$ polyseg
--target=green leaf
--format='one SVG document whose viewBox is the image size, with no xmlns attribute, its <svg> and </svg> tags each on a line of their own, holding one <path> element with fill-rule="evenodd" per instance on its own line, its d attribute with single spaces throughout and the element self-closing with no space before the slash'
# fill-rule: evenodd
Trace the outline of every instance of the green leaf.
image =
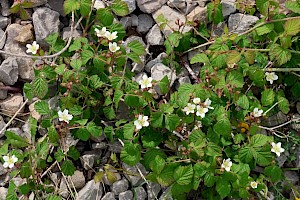
<svg viewBox="0 0 300 200">
<path fill-rule="evenodd" d="M 111 12 L 108 8 L 101 8 L 97 10 L 96 15 L 96 19 L 100 21 L 103 25 L 104 26 L 109 26 L 113 23 L 114 17 Z"/>
<path fill-rule="evenodd" d="M 45 38 L 45 41 L 52 46 L 56 46 L 55 45 L 59 36 L 59 34 L 57 33 L 53 33 L 49 35 Z"/>
<path fill-rule="evenodd" d="M 94 57 L 94 55 L 93 51 L 88 50 L 84 50 L 80 52 L 82 60 L 82 65 L 85 65 L 88 61 Z"/>
<path fill-rule="evenodd" d="M 261 147 L 265 145 L 270 142 L 271 142 L 271 138 L 268 136 L 261 134 L 257 134 L 253 136 L 252 135 L 250 145 L 254 147 Z"/>
<path fill-rule="evenodd" d="M 141 156 L 140 148 L 139 144 L 135 144 L 129 143 L 128 142 L 124 144 L 124 148 L 121 152 L 120 158 L 121 156 L 122 161 L 131 166 L 133 166 L 137 164 L 140 160 Z"/>
<path fill-rule="evenodd" d="M 155 127 L 156 128 L 160 127 L 160 129 L 163 125 L 163 117 L 164 119 L 163 115 L 164 116 L 162 112 L 154 112 L 153 114 L 152 112 L 151 119 L 151 126 Z"/>
<path fill-rule="evenodd" d="M 75 160 L 75 161 L 79 159 L 80 155 L 80 154 L 76 148 L 74 147 L 76 146 L 71 146 L 69 149 L 68 153 L 67 153 L 69 157 Z"/>
<path fill-rule="evenodd" d="M 86 141 L 90 138 L 90 134 L 88 130 L 84 128 L 79 128 L 75 133 L 74 135 L 78 138 L 82 140 L 82 141 Z"/>
<path fill-rule="evenodd" d="M 238 63 L 241 57 L 241 53 L 237 51 L 231 51 L 227 54 L 227 58 L 226 63 L 229 64 L 234 64 Z"/>
<path fill-rule="evenodd" d="M 112 10 L 116 15 L 121 16 L 126 16 L 129 12 L 128 6 L 127 5 L 124 1 L 120 0 L 116 0 L 112 3 L 111 8 Z"/>
<path fill-rule="evenodd" d="M 80 0 L 80 11 L 81 15 L 85 17 L 88 16 L 91 9 L 91 5 L 92 1 L 90 0 Z"/>
<path fill-rule="evenodd" d="M 209 64 L 210 62 L 206 54 L 202 53 L 198 54 L 197 54 L 191 59 L 190 63 L 193 64 L 198 63 L 202 63 Z"/>
<path fill-rule="evenodd" d="M 131 123 L 127 123 L 129 124 L 125 124 L 123 128 L 124 134 L 124 138 L 127 139 L 132 139 L 133 137 L 133 135 L 135 130 L 135 126 Z"/>
<path fill-rule="evenodd" d="M 115 117 L 116 119 L 116 115 L 114 109 L 111 107 L 106 107 L 102 109 L 104 110 L 103 111 L 106 117 L 110 120 L 114 119 Z"/>
<path fill-rule="evenodd" d="M 78 39 L 76 39 L 70 46 L 68 50 L 70 52 L 80 50 L 82 46 L 81 43 L 82 42 Z"/>
<path fill-rule="evenodd" d="M 176 169 L 174 173 L 174 178 L 179 185 L 187 185 L 191 183 L 194 173 L 192 165 L 187 165 L 189 166 L 180 166 L 177 168 Z"/>
<path fill-rule="evenodd" d="M 22 165 L 21 170 L 20 168 L 20 172 L 21 178 L 29 178 L 32 174 L 32 169 L 29 163 L 30 162 L 24 162 Z"/>
<path fill-rule="evenodd" d="M 74 59 L 76 60 L 72 60 L 70 64 L 72 68 L 77 70 L 78 71 L 79 71 L 82 65 L 82 60 L 78 59 Z"/>
<path fill-rule="evenodd" d="M 288 114 L 290 109 L 289 106 L 290 105 L 288 100 L 286 98 L 282 97 L 278 97 L 278 106 L 281 111 L 285 114 Z"/>
<path fill-rule="evenodd" d="M 59 136 L 56 130 L 52 125 L 48 130 L 48 136 L 50 141 L 53 146 L 58 146 L 59 142 Z"/>
<path fill-rule="evenodd" d="M 165 164 L 165 159 L 163 158 L 159 155 L 158 155 L 156 156 L 155 156 L 154 160 L 150 163 L 150 167 L 152 170 L 153 171 L 158 174 L 160 174 L 164 168 L 166 163 Z"/>
<path fill-rule="evenodd" d="M 207 144 L 206 155 L 211 156 L 213 157 L 222 156 L 222 148 L 220 147 L 214 143 L 212 142 L 210 142 Z"/>
<path fill-rule="evenodd" d="M 285 35 L 289 35 L 293 36 L 300 32 L 300 19 L 291 19 L 293 20 L 289 20 L 285 22 L 284 27 L 284 33 Z"/>
<path fill-rule="evenodd" d="M 254 64 L 255 62 L 255 52 L 253 51 L 246 51 L 245 50 L 244 55 L 246 59 L 249 64 Z"/>
<path fill-rule="evenodd" d="M 44 78 L 40 77 L 37 77 L 33 82 L 33 90 L 36 96 L 41 99 L 48 93 L 48 86 L 47 82 Z"/>
<path fill-rule="evenodd" d="M 273 90 L 271 89 L 267 89 L 263 91 L 262 94 L 261 98 L 261 102 L 263 106 L 269 106 L 273 104 L 275 98 L 275 94 Z"/>
<path fill-rule="evenodd" d="M 176 129 L 180 122 L 180 117 L 178 115 L 174 114 L 168 114 L 166 115 L 165 116 L 165 124 L 166 128 L 170 131 L 172 131 Z"/>
<path fill-rule="evenodd" d="M 242 97 L 241 95 L 236 103 L 236 105 L 237 105 L 246 110 L 249 109 L 249 100 L 247 96 L 246 95 L 242 95 Z"/>
<path fill-rule="evenodd" d="M 271 45 L 269 53 L 271 60 L 273 60 L 277 61 L 279 65 L 282 65 L 289 61 L 291 58 L 291 54 L 289 50 L 287 49 L 282 48 L 282 47 L 277 44 L 272 44 L 274 45 Z"/>
<path fill-rule="evenodd" d="M 135 41 L 130 42 L 127 46 L 129 49 L 135 53 L 140 56 L 145 54 L 146 50 L 145 52 L 145 47 L 137 40 L 133 40 Z"/>
<path fill-rule="evenodd" d="M 35 103 L 34 106 L 35 110 L 41 115 L 50 115 L 50 109 L 48 103 L 45 101 L 39 101 Z"/>
<path fill-rule="evenodd" d="M 162 94 L 166 94 L 169 90 L 170 84 L 170 82 L 167 76 L 164 76 L 164 78 L 160 80 L 160 82 L 158 84 L 160 91 Z"/>
<path fill-rule="evenodd" d="M 274 24 L 272 23 L 268 24 L 262 26 L 255 29 L 258 35 L 263 35 L 269 33 L 274 30 Z"/>
<path fill-rule="evenodd" d="M 115 107 L 117 110 L 120 101 L 122 98 L 124 93 L 122 93 L 124 92 L 118 89 L 117 90 L 116 89 L 114 93 L 113 102 L 115 103 Z"/>
<path fill-rule="evenodd" d="M 156 176 L 158 183 L 162 185 L 163 186 L 168 186 L 174 182 L 175 181 L 173 176 L 174 172 L 178 165 L 174 164 L 168 164 L 170 165 L 166 165 L 162 171 L 161 172 L 161 173 Z"/>
<path fill-rule="evenodd" d="M 159 132 L 155 132 L 151 129 L 146 129 L 145 133 L 142 137 L 142 139 L 143 147 L 148 148 L 153 148 L 157 146 L 162 142 L 163 138 L 161 133 Z"/>
<path fill-rule="evenodd" d="M 64 5 L 64 10 L 65 14 L 68 14 L 76 10 L 80 9 L 80 1 L 78 0 L 65 0 Z"/>
<path fill-rule="evenodd" d="M 107 138 L 111 141 L 113 141 L 113 137 L 114 131 L 112 126 L 106 126 L 104 129 L 104 133 Z"/>
<path fill-rule="evenodd" d="M 98 138 L 102 135 L 103 131 L 101 126 L 97 126 L 94 122 L 89 122 L 86 127 L 87 129 L 93 137 Z"/>
<path fill-rule="evenodd" d="M 173 49 L 179 45 L 181 36 L 179 33 L 175 32 L 174 32 L 170 34 L 165 41 L 164 44 L 166 48 L 166 53 L 169 55 L 173 50 Z"/>
<path fill-rule="evenodd" d="M 272 161 L 273 157 L 270 150 L 270 147 L 267 145 L 263 147 L 254 147 L 246 145 L 247 146 L 245 146 L 239 150 L 239 156 L 241 161 L 246 163 L 250 163 L 254 161 L 252 160 L 256 161 L 257 164 L 261 166 L 265 166 L 269 165 Z"/>
<path fill-rule="evenodd" d="M 236 71 L 231 71 L 233 72 L 229 72 L 226 78 L 226 83 L 230 84 L 231 85 L 235 85 L 236 88 L 242 88 L 244 84 L 244 78 L 242 74 L 243 73 L 240 73 Z"/>
<path fill-rule="evenodd" d="M 207 6 L 207 14 L 208 20 L 209 22 L 213 22 L 214 24 L 218 24 L 224 20 L 222 12 L 222 4 L 220 3 L 208 3 Z"/>
<path fill-rule="evenodd" d="M 6 131 L 5 134 L 6 138 L 6 142 L 10 144 L 14 147 L 22 148 L 25 147 L 29 146 L 29 144 L 26 140 L 26 139 L 10 131 Z"/>
<path fill-rule="evenodd" d="M 65 157 L 65 156 L 61 149 L 59 147 L 58 150 L 54 153 L 54 157 L 56 161 L 61 162 Z"/>
<path fill-rule="evenodd" d="M 214 126 L 214 130 L 217 134 L 222 135 L 226 137 L 230 137 L 231 135 L 231 130 L 232 130 L 230 122 L 227 118 L 224 118 L 224 119 L 217 122 Z"/>
<path fill-rule="evenodd" d="M 204 177 L 204 185 L 208 187 L 212 187 L 213 186 L 215 182 L 215 178 L 213 173 L 206 173 Z"/>
<path fill-rule="evenodd" d="M 269 166 L 264 169 L 264 174 L 269 177 L 270 177 L 272 182 L 274 183 L 281 180 L 282 178 L 282 170 L 277 166 Z"/>
<path fill-rule="evenodd" d="M 65 69 L 65 64 L 61 64 L 59 65 L 55 68 L 55 72 L 59 75 L 63 75 L 65 71 L 66 67 Z"/>
<path fill-rule="evenodd" d="M 292 1 L 290 0 L 285 2 L 285 7 L 290 10 L 296 13 L 300 14 L 300 3 L 298 2 Z"/>
<path fill-rule="evenodd" d="M 133 52 L 129 52 L 131 53 L 126 54 L 128 58 L 132 60 L 134 62 L 140 64 L 142 63 L 141 59 L 139 55 Z"/>
<path fill-rule="evenodd" d="M 268 12 L 270 3 L 269 0 L 256 0 L 256 6 L 259 12 L 265 16 L 268 16 Z"/>
<path fill-rule="evenodd" d="M 218 193 L 221 197 L 222 199 L 226 197 L 230 194 L 231 190 L 231 186 L 230 183 L 223 178 L 222 178 L 216 182 L 216 189 Z"/>
<path fill-rule="evenodd" d="M 62 197 L 54 195 L 49 195 L 51 196 L 47 196 L 46 200 L 62 200 Z"/>
<path fill-rule="evenodd" d="M 32 100 L 34 94 L 32 93 L 34 93 L 32 87 L 30 83 L 25 83 L 23 87 L 23 91 L 24 91 L 26 97 L 30 100 Z"/>
<path fill-rule="evenodd" d="M 81 115 L 83 111 L 83 108 L 82 107 L 78 105 L 75 105 L 69 109 L 70 114 L 77 116 L 75 115 Z"/>
<path fill-rule="evenodd" d="M 140 102 L 140 98 L 138 96 L 132 95 L 126 95 L 124 98 L 124 102 L 127 106 L 132 107 L 139 107 L 140 105 L 139 100 Z"/>
<path fill-rule="evenodd" d="M 61 166 L 61 170 L 64 175 L 68 176 L 72 176 L 74 173 L 76 169 L 73 163 L 68 159 L 66 159 Z"/>
</svg>

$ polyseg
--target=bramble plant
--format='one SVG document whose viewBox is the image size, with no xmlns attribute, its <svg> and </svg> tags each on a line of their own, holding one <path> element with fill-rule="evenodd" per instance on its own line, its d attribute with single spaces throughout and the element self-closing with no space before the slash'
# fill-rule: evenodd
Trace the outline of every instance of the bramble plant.
<svg viewBox="0 0 300 200">
<path fill-rule="evenodd" d="M 98 138 L 103 134 L 112 142 L 117 139 L 123 141 L 124 147 L 120 155 L 112 155 L 116 163 L 122 161 L 131 166 L 141 162 L 149 172 L 145 179 L 170 187 L 170 195 L 177 199 L 185 199 L 188 192 L 192 190 L 201 190 L 201 194 L 204 199 L 237 198 L 250 198 L 259 195 L 267 196 L 270 189 L 284 179 L 281 169 L 274 159 L 289 150 L 282 147 L 287 143 L 283 138 L 293 138 L 298 136 L 286 135 L 271 128 L 267 129 L 268 134 L 263 133 L 264 126 L 260 123 L 267 117 L 280 111 L 287 115 L 291 109 L 286 95 L 299 100 L 299 77 L 290 73 L 299 66 L 300 1 L 287 1 L 285 5 L 292 13 L 287 16 L 278 11 L 279 5 L 274 1 L 256 1 L 256 8 L 263 16 L 252 29 L 242 33 L 229 32 L 226 25 L 222 35 L 213 37 L 208 25 L 223 22 L 222 7 L 218 0 L 208 3 L 208 24 L 201 23 L 195 25 L 195 32 L 185 33 L 173 30 L 164 43 L 168 57 L 162 62 L 178 71 L 190 65 L 180 62 L 187 52 L 206 46 L 207 50 L 202 50 L 191 58 L 190 64 L 201 64 L 200 76 L 192 74 L 195 84 L 181 84 L 177 91 L 170 88 L 170 81 L 167 76 L 157 82 L 146 74 L 137 82 L 126 62 L 141 63 L 140 56 L 145 55 L 146 51 L 143 45 L 136 40 L 124 45 L 126 33 L 122 25 L 114 21 L 114 16 L 124 16 L 128 14 L 128 7 L 122 0 L 115 0 L 105 8 L 93 9 L 92 0 L 66 0 L 64 4 L 65 13 L 77 16 L 83 28 L 83 36 L 72 40 L 66 51 L 62 52 L 55 61 L 45 62 L 36 69 L 34 82 L 25 84 L 24 91 L 28 99 L 39 98 L 34 107 L 42 117 L 38 120 L 30 116 L 31 138 L 23 138 L 9 131 L 5 132 L 6 140 L 0 150 L 4 167 L 9 168 L 10 175 L 26 178 L 27 182 L 18 187 L 10 181 L 7 200 L 18 199 L 17 194 L 29 194 L 32 190 L 37 198 L 57 199 L 53 193 L 54 189 L 42 182 L 50 182 L 42 176 L 44 171 L 55 162 L 66 176 L 72 175 L 76 168 L 74 164 L 81 156 L 75 146 L 68 146 L 65 142 L 67 137 L 71 136 L 82 141 L 87 141 L 91 138 Z M 48 51 L 43 49 L 35 42 L 27 45 L 27 53 L 42 57 L 45 51 L 49 55 L 60 52 L 67 44 L 57 33 L 45 38 L 50 46 Z M 100 171 L 95 174 L 95 181 L 99 181 L 114 168 L 115 163 L 108 163 L 104 171 Z M 48 100 L 54 96 L 48 87 L 55 85 L 58 108 L 49 107 Z M 120 104 L 125 104 L 128 109 L 128 118 L 120 118 L 117 113 Z M 254 13 L 255 7 L 243 5 L 238 1 L 239 5 L 248 12 Z M 160 15 L 161 29 L 168 25 L 167 21 Z M 46 131 L 45 136 L 39 133 L 38 128 Z M 192 22 L 186 22 L 183 26 L 191 26 Z M 256 167 L 262 167 L 262 172 L 257 172 Z"/>
</svg>

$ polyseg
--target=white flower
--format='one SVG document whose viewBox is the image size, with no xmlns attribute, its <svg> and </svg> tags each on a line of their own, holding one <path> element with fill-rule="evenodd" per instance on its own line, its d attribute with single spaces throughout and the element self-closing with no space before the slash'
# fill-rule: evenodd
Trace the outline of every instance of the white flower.
<svg viewBox="0 0 300 200">
<path fill-rule="evenodd" d="M 148 116 L 139 115 L 137 120 L 134 121 L 134 124 L 137 130 L 139 130 L 143 128 L 141 127 L 145 127 L 149 126 L 148 117 Z"/>
<path fill-rule="evenodd" d="M 95 29 L 95 30 L 97 37 L 107 37 L 105 35 L 107 31 L 106 32 L 106 27 L 104 27 L 100 30 L 96 28 Z"/>
<path fill-rule="evenodd" d="M 115 52 L 119 50 L 120 48 L 117 44 L 116 42 L 111 43 L 110 41 L 109 45 L 109 49 L 111 52 Z"/>
<path fill-rule="evenodd" d="M 250 184 L 250 185 L 253 189 L 257 188 L 258 184 L 256 181 L 252 181 Z"/>
<path fill-rule="evenodd" d="M 193 101 L 193 103 L 198 104 L 201 102 L 200 98 L 194 98 Z"/>
<path fill-rule="evenodd" d="M 210 106 L 212 101 L 208 98 L 207 98 L 204 103 L 204 106 L 210 109 L 214 109 L 214 108 Z"/>
<path fill-rule="evenodd" d="M 258 110 L 258 108 L 254 108 L 253 112 L 253 116 L 256 117 L 261 117 L 263 112 L 263 110 Z"/>
<path fill-rule="evenodd" d="M 190 115 L 188 114 L 193 113 L 195 112 L 196 105 L 189 103 L 187 105 L 183 110 L 185 113 L 186 111 L 186 115 Z"/>
<path fill-rule="evenodd" d="M 11 158 L 8 154 L 7 156 L 3 156 L 3 160 L 5 161 L 3 165 L 4 168 L 9 168 L 7 167 L 12 168 L 13 168 L 15 163 L 19 160 L 18 159 L 15 155 L 12 155 Z"/>
<path fill-rule="evenodd" d="M 281 142 L 278 142 L 277 144 L 273 142 L 271 143 L 272 147 L 271 152 L 277 153 L 275 154 L 279 157 L 281 153 L 285 151 L 286 150 L 281 147 Z"/>
<path fill-rule="evenodd" d="M 140 84 L 142 89 L 147 88 L 153 87 L 152 86 L 152 77 L 147 78 L 149 77 L 147 75 L 143 75 L 142 80 L 139 81 L 139 85 Z"/>
<path fill-rule="evenodd" d="M 63 112 L 59 111 L 58 110 L 59 121 L 63 121 L 67 123 L 69 123 L 70 119 L 71 121 L 73 117 L 71 114 L 68 114 L 68 110 L 66 108 Z"/>
<path fill-rule="evenodd" d="M 103 8 L 105 8 L 105 4 L 100 0 L 96 0 L 93 7 L 98 10 L 98 9 Z"/>
<path fill-rule="evenodd" d="M 111 41 L 117 38 L 118 36 L 117 37 L 117 32 L 116 31 L 111 33 L 108 31 L 106 31 L 105 36 L 107 39 Z"/>
<path fill-rule="evenodd" d="M 196 115 L 201 117 L 204 118 L 206 113 L 208 112 L 208 108 L 202 107 L 204 106 L 197 105 L 197 110 Z"/>
<path fill-rule="evenodd" d="M 225 160 L 224 158 L 222 165 L 221 166 L 222 169 L 223 167 L 226 171 L 230 171 L 230 169 L 232 165 L 231 159 L 229 158 Z"/>
<path fill-rule="evenodd" d="M 266 77 L 266 80 L 270 82 L 270 84 L 273 84 L 273 81 L 278 80 L 278 76 L 273 72 L 270 73 L 268 72 L 265 73 Z"/>
<path fill-rule="evenodd" d="M 26 53 L 29 53 L 36 54 L 39 48 L 39 43 L 38 45 L 36 41 L 35 41 L 31 44 L 27 44 L 26 46 L 27 48 Z"/>
</svg>

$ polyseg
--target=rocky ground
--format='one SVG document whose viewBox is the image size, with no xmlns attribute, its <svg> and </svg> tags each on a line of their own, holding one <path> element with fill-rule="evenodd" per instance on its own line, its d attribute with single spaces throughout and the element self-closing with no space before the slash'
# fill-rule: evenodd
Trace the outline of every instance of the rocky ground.
<svg viewBox="0 0 300 200">
<path fill-rule="evenodd" d="M 21 20 L 18 15 L 10 13 L 9 9 L 13 2 L 9 0 L 1 0 L 0 29 L 0 50 L 13 53 L 11 55 L 1 52 L 0 79 L 0 131 L 9 120 L 22 106 L 26 99 L 23 94 L 22 87 L 25 82 L 30 82 L 34 77 L 33 66 L 38 64 L 38 60 L 34 62 L 31 58 L 13 57 L 14 54 L 26 54 L 26 44 L 36 41 L 46 49 L 47 45 L 44 40 L 49 34 L 59 32 L 65 41 L 70 35 L 69 18 L 63 13 L 63 0 L 29 0 L 33 3 L 31 8 L 26 9 L 29 15 L 28 20 Z M 127 29 L 128 35 L 125 44 L 137 39 L 150 51 L 147 55 L 142 57 L 143 64 L 132 63 L 132 71 L 136 73 L 136 81 L 140 79 L 145 72 L 150 73 L 153 80 L 161 80 L 166 74 L 177 87 L 181 84 L 192 82 L 187 71 L 175 75 L 174 71 L 162 63 L 162 59 L 166 56 L 163 45 L 166 35 L 170 34 L 172 29 L 177 30 L 176 19 L 183 23 L 187 19 L 191 21 L 197 20 L 201 21 L 206 20 L 207 0 L 123 0 L 128 4 L 130 12 L 128 16 L 117 19 Z M 131 167 L 123 163 L 122 166 L 124 173 L 117 172 L 113 173 L 117 181 L 112 184 L 107 180 L 103 183 L 93 181 L 94 169 L 102 169 L 109 160 L 112 153 L 120 153 L 123 145 L 117 141 L 111 144 L 102 137 L 87 145 L 70 137 L 65 143 L 76 144 L 82 152 L 81 160 L 74 175 L 65 179 L 58 169 L 53 169 L 46 174 L 50 177 L 58 192 L 63 198 L 72 198 L 69 187 L 75 187 L 78 194 L 77 200 L 85 199 L 90 200 L 98 199 L 107 200 L 119 199 L 124 200 L 135 199 L 139 200 L 150 199 L 173 199 L 168 194 L 168 189 L 154 183 L 148 183 L 143 179 L 147 172 L 141 164 Z M 226 20 L 214 28 L 214 34 L 219 35 L 226 23 L 229 30 L 240 33 L 246 30 L 258 21 L 260 16 L 250 15 L 240 13 L 235 4 L 237 0 L 222 0 L 223 14 Z M 34 110 L 34 102 L 28 102 L 7 129 L 23 137 L 30 138 L 28 117 L 31 113 L 37 120 L 40 116 Z M 0 200 L 5 199 L 8 183 L 10 179 L 6 170 L 0 162 Z M 269 126 L 275 126 L 285 122 L 289 119 L 284 114 L 280 113 L 267 121 Z M 299 174 L 295 171 L 286 171 L 285 176 L 295 185 L 299 184 Z M 160 23 L 156 18 L 162 13 L 171 25 L 166 27 L 161 31 L 159 27 Z M 289 155 L 287 154 L 279 158 L 279 165 L 283 166 Z M 300 167 L 300 149 L 295 159 L 296 167 Z M 25 181 L 18 177 L 13 179 L 16 185 L 20 185 Z M 100 0 L 96 0 L 96 7 L 105 7 L 105 3 Z M 191 67 L 197 75 L 200 66 L 195 65 Z M 82 32 L 79 28 L 75 33 L 75 37 L 80 36 Z M 2 144 L 4 131 L 0 135 L 0 144 Z M 196 52 L 192 51 L 188 56 L 189 60 Z M 189 31 L 193 28 L 186 27 L 183 32 Z M 300 111 L 300 106 L 297 102 L 298 111 Z M 195 198 L 195 194 L 191 194 L 191 198 Z M 256 1 L 249 1 L 250 5 Z M 49 102 L 55 102 L 54 98 Z"/>
</svg>

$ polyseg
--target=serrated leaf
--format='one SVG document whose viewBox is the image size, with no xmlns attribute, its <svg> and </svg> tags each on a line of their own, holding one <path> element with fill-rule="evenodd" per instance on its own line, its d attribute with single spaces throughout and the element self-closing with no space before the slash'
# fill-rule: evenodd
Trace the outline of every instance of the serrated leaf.
<svg viewBox="0 0 300 200">
<path fill-rule="evenodd" d="M 138 55 L 140 56 L 145 54 L 146 50 L 145 52 L 145 47 L 137 40 L 135 40 L 127 44 L 127 47 L 132 51 Z"/>
<path fill-rule="evenodd" d="M 10 144 L 14 147 L 22 148 L 25 147 L 29 146 L 29 144 L 26 140 L 26 139 L 10 131 L 6 131 L 5 134 L 6 138 L 6 142 Z"/>
<path fill-rule="evenodd" d="M 92 1 L 90 0 L 80 0 L 80 13 L 81 15 L 86 17 L 87 16 L 88 16 L 91 9 L 91 5 Z"/>
<path fill-rule="evenodd" d="M 243 74 L 242 74 L 237 71 L 231 71 L 233 72 L 229 72 L 226 78 L 226 83 L 227 83 L 231 85 L 235 85 L 236 88 L 242 88 L 244 84 L 244 79 Z"/>
<path fill-rule="evenodd" d="M 23 87 L 23 90 L 25 94 L 26 98 L 29 98 L 27 99 L 32 100 L 34 94 L 32 93 L 34 93 L 32 87 L 33 86 L 29 83 L 25 83 Z"/>
<path fill-rule="evenodd" d="M 255 29 L 258 35 L 263 35 L 269 33 L 274 30 L 274 24 L 272 23 L 268 24 L 262 26 Z"/>
<path fill-rule="evenodd" d="M 53 146 L 58 146 L 59 140 L 59 136 L 56 130 L 52 125 L 48 130 L 48 136 L 50 141 Z"/>
<path fill-rule="evenodd" d="M 163 124 L 163 120 L 164 116 L 162 112 L 154 112 L 153 114 L 152 112 L 151 119 L 151 126 L 155 127 L 155 128 L 159 127 L 161 128 Z"/>
<path fill-rule="evenodd" d="M 96 19 L 100 21 L 104 26 L 109 26 L 113 23 L 114 17 L 111 12 L 108 8 L 101 8 L 97 10 L 96 15 Z"/>
<path fill-rule="evenodd" d="M 221 197 L 222 199 L 226 197 L 230 194 L 231 190 L 231 186 L 230 183 L 223 178 L 222 177 L 220 181 L 219 179 L 216 183 L 216 189 L 218 193 Z"/>
<path fill-rule="evenodd" d="M 76 148 L 74 147 L 76 146 L 71 146 L 69 149 L 68 153 L 67 153 L 69 157 L 73 159 L 74 160 L 78 160 L 80 156 L 80 154 Z"/>
<path fill-rule="evenodd" d="M 132 95 L 126 95 L 124 98 L 124 102 L 127 106 L 132 107 L 139 107 L 140 105 L 140 98 L 138 96 Z"/>
<path fill-rule="evenodd" d="M 124 136 L 125 139 L 132 139 L 133 137 L 134 132 L 135 130 L 135 126 L 131 123 L 127 123 L 129 124 L 125 124 L 123 128 Z"/>
<path fill-rule="evenodd" d="M 191 183 L 194 173 L 192 165 L 187 165 L 189 166 L 180 166 L 177 168 L 176 169 L 174 173 L 174 178 L 179 185 L 187 185 Z"/>
<path fill-rule="evenodd" d="M 231 127 L 230 121 L 229 120 L 225 118 L 225 119 L 219 121 L 215 124 L 213 128 L 214 128 L 214 130 L 217 134 L 222 135 L 225 137 L 230 137 L 232 128 Z"/>
<path fill-rule="evenodd" d="M 101 172 L 97 172 L 94 177 L 95 184 L 96 183 L 97 183 L 103 180 L 105 173 L 104 171 L 99 171 Z"/>
<path fill-rule="evenodd" d="M 161 173 L 156 176 L 158 183 L 164 186 L 168 186 L 174 182 L 175 181 L 173 176 L 174 172 L 174 171 L 177 167 L 177 165 L 171 164 L 167 165 L 166 165 L 162 171 L 161 172 Z"/>
<path fill-rule="evenodd" d="M 290 109 L 289 106 L 290 105 L 288 100 L 286 98 L 282 97 L 278 97 L 278 106 L 281 111 L 285 114 L 288 114 Z"/>
<path fill-rule="evenodd" d="M 240 106 L 242 108 L 247 110 L 248 108 L 249 110 L 249 100 L 247 96 L 246 95 L 242 95 L 242 97 L 241 95 L 236 103 L 236 105 Z"/>
<path fill-rule="evenodd" d="M 238 63 L 241 57 L 241 53 L 237 51 L 231 51 L 231 52 L 226 55 L 228 55 L 227 58 L 227 64 L 234 64 Z"/>
<path fill-rule="evenodd" d="M 270 142 L 270 137 L 262 134 L 257 134 L 253 136 L 252 136 L 250 141 L 250 145 L 254 147 L 261 147 L 265 145 Z"/>
<path fill-rule="evenodd" d="M 131 53 L 126 54 L 128 58 L 132 60 L 134 62 L 138 64 L 142 63 L 140 56 L 133 52 L 129 52 Z"/>
<path fill-rule="evenodd" d="M 253 51 L 246 51 L 245 50 L 244 55 L 246 59 L 249 64 L 254 64 L 255 60 L 255 52 Z"/>
<path fill-rule="evenodd" d="M 160 82 L 158 84 L 160 91 L 160 93 L 165 94 L 169 91 L 170 83 L 170 82 L 167 76 L 164 76 L 164 78 L 160 80 Z"/>
<path fill-rule="evenodd" d="M 284 27 L 284 34 L 293 36 L 300 32 L 300 19 L 291 19 L 293 20 L 289 20 L 285 22 Z"/>
<path fill-rule="evenodd" d="M 273 104 L 275 98 L 275 94 L 273 90 L 271 89 L 267 89 L 263 91 L 262 94 L 261 98 L 261 102 L 263 106 L 269 106 Z"/>
<path fill-rule="evenodd" d="M 82 65 L 82 60 L 78 59 L 74 59 L 76 60 L 72 60 L 70 64 L 72 68 L 77 70 L 78 71 L 79 71 Z"/>
<path fill-rule="evenodd" d="M 174 114 L 169 114 L 165 115 L 165 127 L 170 131 L 172 131 L 176 129 L 180 122 L 180 117 L 178 115 Z"/>
<path fill-rule="evenodd" d="M 215 182 L 215 178 L 213 173 L 206 173 L 204 177 L 204 185 L 208 187 L 212 187 L 213 186 Z"/>
<path fill-rule="evenodd" d="M 269 53 L 271 60 L 273 60 L 277 61 L 279 65 L 282 65 L 289 61 L 291 58 L 291 54 L 289 50 L 287 49 L 282 48 L 282 47 L 277 44 L 273 44 L 270 49 Z"/>
<path fill-rule="evenodd" d="M 64 10 L 65 14 L 68 14 L 76 10 L 80 9 L 80 1 L 78 0 L 65 0 L 64 5 Z"/>
<path fill-rule="evenodd" d="M 41 99 L 45 97 L 44 96 L 48 93 L 48 85 L 46 80 L 45 79 L 41 77 L 37 77 L 34 81 L 32 87 L 33 85 L 33 89 L 36 96 Z"/>
<path fill-rule="evenodd" d="M 120 156 L 122 160 L 122 161 L 131 166 L 133 166 L 139 162 L 141 157 L 140 146 L 138 144 L 126 143 L 124 144 L 124 148 L 121 152 L 121 154 Z"/>
<path fill-rule="evenodd" d="M 122 98 L 124 93 L 120 90 L 118 89 L 119 90 L 115 90 L 114 94 L 113 101 L 115 103 L 115 107 L 117 110 L 120 101 Z"/>
<path fill-rule="evenodd" d="M 158 155 L 152 160 L 154 161 L 150 163 L 150 167 L 152 170 L 153 171 L 158 174 L 162 173 L 160 172 L 164 169 L 166 162 L 165 164 L 165 159 Z"/>
<path fill-rule="evenodd" d="M 82 114 L 83 110 L 83 108 L 82 107 L 78 105 L 75 105 L 69 109 L 70 114 L 75 115 L 75 116 L 78 115 Z"/>
<path fill-rule="evenodd" d="M 20 172 L 21 178 L 27 178 L 31 176 L 32 174 L 32 169 L 29 163 L 30 162 L 24 162 L 22 165 L 21 170 L 20 168 Z"/>
<path fill-rule="evenodd" d="M 190 63 L 193 64 L 198 63 L 202 63 L 209 64 L 210 61 L 209 60 L 206 54 L 202 53 L 198 54 L 197 54 L 191 59 Z"/>
<path fill-rule="evenodd" d="M 111 107 L 106 107 L 102 109 L 104 110 L 103 111 L 106 117 L 110 120 L 114 119 L 115 117 L 116 119 L 116 115 L 114 109 Z"/>
<path fill-rule="evenodd" d="M 74 165 L 71 160 L 66 159 L 61 166 L 61 170 L 64 175 L 68 176 L 72 176 L 74 173 L 76 169 Z"/>
<path fill-rule="evenodd" d="M 84 128 L 80 128 L 75 132 L 74 137 L 75 135 L 77 139 L 78 138 L 83 141 L 87 141 L 90 137 L 90 134 L 88 130 Z"/>
<path fill-rule="evenodd" d="M 97 126 L 94 122 L 89 122 L 86 127 L 87 129 L 93 137 L 97 138 L 101 136 L 103 132 L 102 128 L 101 126 Z"/>
<path fill-rule="evenodd" d="M 111 8 L 112 10 L 116 15 L 121 16 L 126 16 L 129 12 L 129 10 L 127 5 L 124 1 L 118 0 L 116 0 L 112 3 Z"/>
<path fill-rule="evenodd" d="M 34 106 L 35 110 L 41 115 L 50 115 L 50 109 L 48 103 L 44 101 L 39 101 L 35 103 Z"/>
<path fill-rule="evenodd" d="M 256 0 L 256 6 L 259 12 L 265 16 L 268 16 L 268 12 L 270 3 L 269 0 Z"/>
<path fill-rule="evenodd" d="M 55 72 L 59 75 L 63 75 L 65 71 L 65 64 L 60 64 L 62 65 L 58 65 L 55 69 Z"/>
<path fill-rule="evenodd" d="M 293 1 L 286 1 L 285 3 L 285 7 L 290 10 L 296 13 L 300 14 L 300 3 Z"/>
<path fill-rule="evenodd" d="M 264 174 L 270 177 L 272 182 L 274 182 L 274 183 L 281 180 L 282 176 L 282 170 L 277 166 L 269 166 L 264 169 Z"/>
</svg>

